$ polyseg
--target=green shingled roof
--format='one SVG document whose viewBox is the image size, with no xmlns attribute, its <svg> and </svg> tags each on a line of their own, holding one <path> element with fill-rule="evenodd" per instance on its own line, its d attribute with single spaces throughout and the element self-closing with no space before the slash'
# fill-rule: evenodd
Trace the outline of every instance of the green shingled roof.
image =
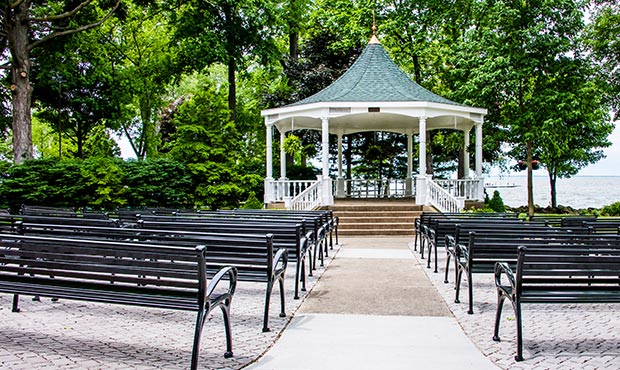
<svg viewBox="0 0 620 370">
<path fill-rule="evenodd" d="M 380 43 L 370 43 L 351 67 L 337 80 L 321 91 L 305 99 L 289 105 L 294 106 L 315 103 L 342 102 L 359 102 L 422 101 L 456 105 L 461 105 L 433 93 L 420 86 L 412 80 L 392 61 L 383 47 Z"/>
</svg>

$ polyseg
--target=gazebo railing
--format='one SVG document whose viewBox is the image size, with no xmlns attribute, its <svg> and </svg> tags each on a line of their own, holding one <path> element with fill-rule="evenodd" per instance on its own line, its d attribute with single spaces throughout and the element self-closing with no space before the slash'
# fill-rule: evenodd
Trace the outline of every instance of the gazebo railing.
<svg viewBox="0 0 620 370">
<path fill-rule="evenodd" d="M 285 208 L 289 210 L 313 210 L 321 205 L 322 195 L 322 180 L 318 180 L 304 190 L 296 196 L 291 199 L 285 199 Z"/>
<path fill-rule="evenodd" d="M 436 208 L 441 212 L 448 213 L 453 213 L 460 212 L 464 207 L 464 202 L 465 198 L 453 196 L 449 191 L 445 189 L 440 185 L 432 179 L 427 179 L 428 195 L 428 202 Z"/>
<path fill-rule="evenodd" d="M 272 182 L 274 197 L 273 202 L 284 202 L 285 200 L 289 200 L 298 196 L 306 190 L 314 185 L 319 181 L 316 180 L 274 180 Z"/>
<path fill-rule="evenodd" d="M 355 198 L 379 198 L 402 197 L 406 196 L 406 179 L 345 179 L 345 193 L 346 197 Z M 415 195 L 415 191 L 412 191 L 413 195 Z"/>
<path fill-rule="evenodd" d="M 480 180 L 478 179 L 435 179 L 434 182 L 453 196 L 460 198 L 464 198 L 468 200 L 473 199 L 479 199 L 479 193 L 478 195 Z"/>
</svg>

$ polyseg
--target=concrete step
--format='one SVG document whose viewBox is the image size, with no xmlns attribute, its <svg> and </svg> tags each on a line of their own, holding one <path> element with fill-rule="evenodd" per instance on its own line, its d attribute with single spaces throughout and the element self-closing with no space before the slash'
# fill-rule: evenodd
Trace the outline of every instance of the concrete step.
<svg viewBox="0 0 620 370">
<path fill-rule="evenodd" d="M 349 229 L 341 230 L 339 229 L 338 233 L 340 237 L 341 236 L 414 236 L 414 230 L 392 229 Z"/>
<path fill-rule="evenodd" d="M 347 221 L 345 222 L 339 222 L 339 230 L 348 229 L 353 229 L 368 228 L 370 227 L 374 229 L 391 229 L 389 228 L 396 229 L 413 229 L 413 222 L 387 222 L 381 223 L 383 222 L 363 223 L 352 223 Z"/>
<path fill-rule="evenodd" d="M 375 217 L 371 216 L 353 215 L 344 217 L 339 215 L 340 224 L 347 223 L 401 223 L 412 223 L 415 218 L 414 216 L 401 216 L 397 217 L 391 216 L 377 216 Z"/>
</svg>

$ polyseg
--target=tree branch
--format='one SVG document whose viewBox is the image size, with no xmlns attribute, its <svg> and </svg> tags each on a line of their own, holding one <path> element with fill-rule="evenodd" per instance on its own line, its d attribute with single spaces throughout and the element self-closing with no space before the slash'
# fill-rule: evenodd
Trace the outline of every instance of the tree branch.
<svg viewBox="0 0 620 370">
<path fill-rule="evenodd" d="M 48 35 L 28 45 L 28 50 L 30 51 L 41 44 L 51 39 L 56 37 L 63 36 L 76 33 L 97 27 L 105 22 L 118 8 L 120 4 L 121 0 L 117 0 L 117 2 L 112 10 L 105 15 L 102 19 L 97 22 L 79 27 L 74 29 L 61 32 L 55 32 Z"/>
<path fill-rule="evenodd" d="M 62 13 L 64 14 L 53 15 L 48 17 L 36 18 L 30 18 L 29 21 L 34 22 L 47 22 L 65 19 L 66 18 L 71 17 L 88 5 L 93 1 L 91 0 L 86 0 L 80 4 L 72 10 L 68 12 Z"/>
<path fill-rule="evenodd" d="M 11 4 L 9 4 L 9 8 L 13 9 L 17 7 L 26 0 L 17 0 L 17 1 Z"/>
</svg>

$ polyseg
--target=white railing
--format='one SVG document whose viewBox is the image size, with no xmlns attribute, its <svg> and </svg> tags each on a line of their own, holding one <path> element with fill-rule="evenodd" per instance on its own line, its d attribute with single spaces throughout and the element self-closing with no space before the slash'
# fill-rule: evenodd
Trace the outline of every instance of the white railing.
<svg viewBox="0 0 620 370">
<path fill-rule="evenodd" d="M 345 179 L 345 196 L 352 198 L 385 198 L 406 197 L 406 179 Z M 412 191 L 413 195 L 415 195 L 415 191 Z"/>
<path fill-rule="evenodd" d="M 321 205 L 322 195 L 322 180 L 318 180 L 308 187 L 296 196 L 292 198 L 285 199 L 285 208 L 291 210 L 312 210 Z"/>
<path fill-rule="evenodd" d="M 435 179 L 434 182 L 454 197 L 459 198 L 463 198 L 469 200 L 480 200 L 479 190 L 480 188 L 480 179 L 451 179 L 447 180 L 439 179 Z"/>
<path fill-rule="evenodd" d="M 439 184 L 433 180 L 429 178 L 426 182 L 427 182 L 428 194 L 428 199 L 429 203 L 442 212 L 447 213 L 445 212 L 453 213 L 460 212 L 464 207 L 464 202 L 465 198 L 461 197 L 455 197 L 447 190 Z"/>
<path fill-rule="evenodd" d="M 283 202 L 288 199 L 295 198 L 306 190 L 314 185 L 319 181 L 315 180 L 274 180 L 272 182 L 274 199 L 271 201 L 278 202 Z"/>
</svg>

